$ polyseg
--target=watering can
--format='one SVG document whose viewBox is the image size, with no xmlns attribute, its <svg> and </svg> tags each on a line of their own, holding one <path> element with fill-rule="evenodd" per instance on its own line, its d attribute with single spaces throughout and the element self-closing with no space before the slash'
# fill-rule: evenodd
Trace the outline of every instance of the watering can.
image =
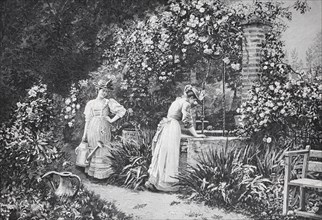
<svg viewBox="0 0 322 220">
<path fill-rule="evenodd" d="M 99 147 L 103 146 L 102 145 L 99 140 L 97 147 L 94 150 L 89 153 L 88 144 L 84 142 L 83 142 L 75 149 L 76 159 L 76 165 L 82 167 L 87 167 L 89 165 L 89 161 L 90 159 Z"/>
<path fill-rule="evenodd" d="M 54 190 L 55 195 L 59 197 L 70 197 L 74 198 L 79 190 L 80 188 L 81 181 L 80 177 L 70 172 L 63 172 L 49 171 L 40 178 L 44 179 L 46 177 L 52 177 L 49 179 L 53 192 Z M 53 177 L 54 175 L 58 175 L 59 177 L 59 184 L 57 188 L 53 181 Z M 77 180 L 77 186 L 76 190 L 74 190 L 72 184 L 71 179 L 73 178 Z"/>
</svg>

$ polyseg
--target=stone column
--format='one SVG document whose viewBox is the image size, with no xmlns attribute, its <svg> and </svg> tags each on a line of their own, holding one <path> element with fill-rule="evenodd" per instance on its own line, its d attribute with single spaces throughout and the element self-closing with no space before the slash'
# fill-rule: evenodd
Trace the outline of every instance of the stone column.
<svg viewBox="0 0 322 220">
<path fill-rule="evenodd" d="M 244 103 L 249 97 L 249 92 L 252 86 L 259 76 L 261 71 L 260 66 L 261 57 L 262 49 L 261 45 L 265 40 L 265 32 L 269 29 L 270 23 L 266 22 L 255 16 L 242 23 L 244 35 L 242 52 L 243 56 L 242 61 L 242 74 L 241 81 L 242 85 L 241 92 L 241 102 Z"/>
</svg>

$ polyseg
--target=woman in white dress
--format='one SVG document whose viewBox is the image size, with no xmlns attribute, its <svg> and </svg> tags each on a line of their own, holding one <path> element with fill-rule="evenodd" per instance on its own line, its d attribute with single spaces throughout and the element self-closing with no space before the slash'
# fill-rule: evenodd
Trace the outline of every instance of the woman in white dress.
<svg viewBox="0 0 322 220">
<path fill-rule="evenodd" d="M 126 109 L 115 100 L 111 98 L 107 100 L 106 96 L 109 90 L 113 89 L 111 80 L 107 81 L 101 80 L 96 84 L 97 92 L 97 97 L 94 99 L 89 101 L 86 105 L 84 113 L 85 115 L 85 126 L 82 141 L 87 142 L 90 150 L 90 153 L 98 144 L 98 142 L 102 143 L 102 147 L 98 148 L 91 158 L 89 162 L 89 166 L 85 167 L 85 171 L 88 175 L 97 179 L 104 179 L 110 176 L 112 169 L 111 171 L 110 161 L 108 157 L 110 154 L 110 146 L 111 136 L 110 125 L 125 115 Z M 110 113 L 114 114 L 113 118 L 109 117 Z"/>
<path fill-rule="evenodd" d="M 168 110 L 167 117 L 162 119 L 158 126 L 157 131 L 153 139 L 152 146 L 152 160 L 149 169 L 149 178 L 145 185 L 150 190 L 171 191 L 175 191 L 178 189 L 174 185 L 179 181 L 175 178 L 178 173 L 180 148 L 181 130 L 180 122 L 182 122 L 185 128 L 187 128 L 194 137 L 204 137 L 206 136 L 197 134 L 193 126 L 193 122 L 190 110 L 192 105 L 203 98 L 197 90 L 189 84 L 184 89 L 184 95 L 178 98 L 173 102 Z"/>
</svg>

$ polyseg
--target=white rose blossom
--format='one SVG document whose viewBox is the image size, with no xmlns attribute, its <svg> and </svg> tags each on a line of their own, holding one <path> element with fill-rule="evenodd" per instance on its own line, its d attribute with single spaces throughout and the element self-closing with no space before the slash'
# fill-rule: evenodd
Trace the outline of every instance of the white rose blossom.
<svg viewBox="0 0 322 220">
<path fill-rule="evenodd" d="M 69 98 L 68 98 L 65 100 L 65 104 L 68 105 L 71 103 L 71 99 Z"/>
<path fill-rule="evenodd" d="M 71 107 L 67 106 L 69 107 L 66 107 L 66 112 L 70 112 L 72 110 Z"/>
<path fill-rule="evenodd" d="M 267 143 L 271 143 L 272 139 L 271 137 L 268 137 L 266 140 Z"/>
</svg>

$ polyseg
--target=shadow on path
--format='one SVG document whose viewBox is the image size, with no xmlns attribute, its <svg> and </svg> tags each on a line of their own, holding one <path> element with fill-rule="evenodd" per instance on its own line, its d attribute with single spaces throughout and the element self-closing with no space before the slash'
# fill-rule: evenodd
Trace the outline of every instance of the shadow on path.
<svg viewBox="0 0 322 220">
<path fill-rule="evenodd" d="M 178 194 L 158 193 L 147 191 L 137 191 L 110 185 L 104 185 L 92 183 L 85 179 L 83 182 L 84 186 L 89 190 L 100 196 L 101 198 L 110 202 L 114 202 L 118 209 L 128 215 L 132 215 L 134 219 L 150 220 L 154 219 L 163 220 L 169 219 L 178 220 L 188 220 L 192 219 L 201 220 L 214 220 L 218 219 L 227 220 L 244 220 L 251 219 L 241 214 L 229 212 L 228 213 L 221 209 L 217 208 L 211 208 L 202 204 L 198 204 L 194 202 L 189 202 L 178 198 Z"/>
</svg>

